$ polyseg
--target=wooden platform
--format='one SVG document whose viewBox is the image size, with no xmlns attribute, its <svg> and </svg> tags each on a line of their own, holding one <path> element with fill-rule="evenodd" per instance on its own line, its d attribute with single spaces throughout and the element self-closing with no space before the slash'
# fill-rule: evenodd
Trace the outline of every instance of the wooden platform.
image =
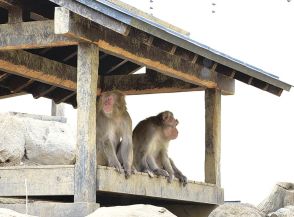
<svg viewBox="0 0 294 217">
<path fill-rule="evenodd" d="M 176 180 L 169 184 L 165 178 L 159 177 L 150 178 L 147 174 L 139 173 L 132 176 L 127 181 L 123 175 L 118 173 L 112 168 L 104 167 L 99 166 L 97 170 L 97 192 L 107 192 L 108 194 L 123 195 L 132 195 L 156 198 L 164 200 L 172 200 L 193 203 L 218 204 L 223 203 L 223 189 L 219 188 L 214 185 L 200 182 L 190 182 L 184 187 Z M 29 196 L 53 196 L 74 195 L 74 168 L 73 164 L 68 166 L 29 166 L 25 167 L 21 166 L 17 167 L 10 167 L 0 168 L 0 196 L 25 196 L 26 194 L 25 179 L 27 182 L 27 191 Z"/>
</svg>

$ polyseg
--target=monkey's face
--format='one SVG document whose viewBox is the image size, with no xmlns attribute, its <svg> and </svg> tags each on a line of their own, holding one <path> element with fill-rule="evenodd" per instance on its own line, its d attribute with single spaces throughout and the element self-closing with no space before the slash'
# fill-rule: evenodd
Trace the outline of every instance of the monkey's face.
<svg viewBox="0 0 294 217">
<path fill-rule="evenodd" d="M 163 112 L 162 115 L 163 125 L 165 126 L 176 127 L 178 124 L 179 123 L 177 119 L 175 119 L 172 112 L 166 111 L 167 112 Z"/>
<path fill-rule="evenodd" d="M 102 108 L 104 113 L 107 114 L 112 114 L 115 101 L 115 96 L 111 94 L 110 95 L 108 94 L 102 94 Z"/>
<path fill-rule="evenodd" d="M 163 132 L 165 137 L 169 140 L 173 140 L 177 138 L 178 136 L 178 131 L 176 127 L 178 124 L 179 123 L 177 119 L 174 118 L 173 113 L 167 111 L 162 113 L 163 127 Z"/>
</svg>

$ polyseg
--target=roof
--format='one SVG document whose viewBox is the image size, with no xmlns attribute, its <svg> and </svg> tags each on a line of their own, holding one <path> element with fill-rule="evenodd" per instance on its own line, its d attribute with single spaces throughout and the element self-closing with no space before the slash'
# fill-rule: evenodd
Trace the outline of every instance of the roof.
<svg viewBox="0 0 294 217">
<path fill-rule="evenodd" d="M 116 88 L 128 94 L 138 94 L 203 90 L 207 88 L 220 88 L 224 94 L 234 94 L 234 81 L 238 80 L 273 94 L 280 96 L 284 89 L 290 91 L 291 85 L 281 81 L 275 76 L 255 67 L 240 61 L 189 38 L 189 32 L 156 18 L 122 2 L 115 0 L 39 0 L 37 4 L 34 0 L 0 0 L 0 23 L 6 25 L 0 25 L 0 98 L 9 97 L 25 93 L 31 93 L 35 98 L 44 97 L 52 99 L 57 103 L 65 102 L 76 106 L 76 96 L 77 46 L 80 41 L 89 41 L 99 46 L 99 71 L 101 92 Z M 22 22 L 18 23 L 8 23 L 8 11 L 19 6 L 23 9 Z M 148 69 L 146 75 L 137 75 L 133 73 L 144 66 Z M 66 9 L 71 13 L 67 18 L 65 13 Z M 62 27 L 71 28 L 64 33 Z"/>
<path fill-rule="evenodd" d="M 171 43 L 201 56 L 207 59 L 221 64 L 217 70 L 217 72 L 222 73 L 235 79 L 276 94 L 277 95 L 281 94 L 270 88 L 268 89 L 267 84 L 271 85 L 281 90 L 285 90 L 289 91 L 291 89 L 291 85 L 282 81 L 276 76 L 253 66 L 243 62 L 195 41 L 181 31 L 174 27 L 162 22 L 160 22 L 150 16 L 143 16 L 140 11 L 132 7 L 118 1 L 94 0 L 73 0 L 84 6 L 118 20 L 133 27 L 146 32 Z M 59 0 L 50 0 L 62 6 L 67 7 L 69 4 Z M 234 73 L 227 74 L 224 72 L 226 67 L 234 69 Z"/>
</svg>

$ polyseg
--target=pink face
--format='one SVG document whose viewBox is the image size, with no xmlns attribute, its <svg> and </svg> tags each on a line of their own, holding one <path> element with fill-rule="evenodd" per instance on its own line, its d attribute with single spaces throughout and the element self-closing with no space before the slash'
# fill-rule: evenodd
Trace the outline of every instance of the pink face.
<svg viewBox="0 0 294 217">
<path fill-rule="evenodd" d="M 113 106 L 115 101 L 115 97 L 112 95 L 110 95 L 102 94 L 102 100 L 103 110 L 105 114 L 107 114 L 112 113 L 113 109 Z"/>
<path fill-rule="evenodd" d="M 178 136 L 178 131 L 176 127 L 178 124 L 179 123 L 177 119 L 174 118 L 172 113 L 170 112 L 165 112 L 163 115 L 163 116 L 164 132 L 165 137 L 169 140 L 173 140 L 177 138 Z"/>
</svg>

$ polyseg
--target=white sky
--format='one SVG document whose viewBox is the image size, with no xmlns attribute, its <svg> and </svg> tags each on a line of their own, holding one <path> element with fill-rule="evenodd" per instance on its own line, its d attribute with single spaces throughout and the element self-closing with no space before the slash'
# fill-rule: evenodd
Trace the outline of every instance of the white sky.
<svg viewBox="0 0 294 217">
<path fill-rule="evenodd" d="M 282 96 L 278 97 L 250 86 L 236 82 L 236 95 L 222 97 L 222 154 L 221 158 L 222 186 L 225 190 L 225 200 L 238 200 L 255 204 L 259 203 L 267 194 L 276 182 L 281 181 L 294 182 L 293 166 L 294 162 L 294 133 L 293 129 L 294 117 L 294 91 L 289 92 L 283 92 Z M 294 74 L 292 66 L 294 62 L 294 34 L 291 30 L 293 26 L 294 14 L 294 2 L 288 2 L 284 0 L 192 0 L 154 0 L 154 9 L 152 13 L 158 17 L 191 32 L 191 36 L 194 40 L 269 72 L 280 76 L 281 80 L 294 85 Z M 190 93 L 163 94 L 127 97 L 128 109 L 133 121 L 134 126 L 141 120 L 148 116 L 154 115 L 164 110 L 171 110 L 179 120 L 179 138 L 171 143 L 170 154 L 178 166 L 189 179 L 200 181 L 204 181 L 204 96 L 202 92 L 192 92 Z M 35 100 L 30 96 L 0 100 L 0 112 L 11 111 L 44 114 L 50 114 L 51 101 L 44 99 Z M 149 0 L 124 0 L 128 3 L 149 12 Z M 75 112 L 69 105 L 65 110 L 70 122 L 75 127 Z M 212 2 L 216 3 L 216 6 L 212 6 Z M 211 13 L 213 9 L 217 13 Z"/>
</svg>

